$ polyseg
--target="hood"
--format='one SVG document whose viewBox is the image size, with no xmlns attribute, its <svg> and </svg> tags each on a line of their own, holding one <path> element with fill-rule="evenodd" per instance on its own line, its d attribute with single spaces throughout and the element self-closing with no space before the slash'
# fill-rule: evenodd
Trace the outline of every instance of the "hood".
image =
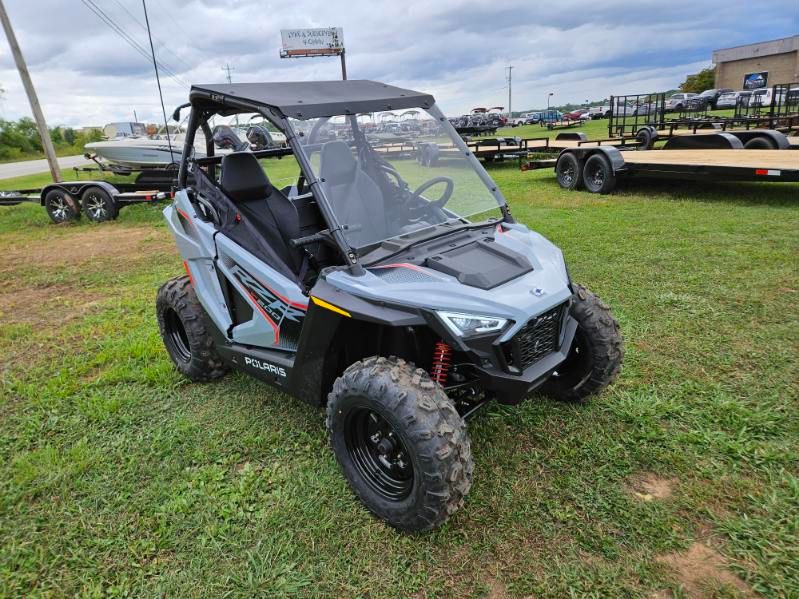
<svg viewBox="0 0 799 599">
<path fill-rule="evenodd" d="M 415 246 L 393 261 L 369 267 L 362 276 L 354 276 L 344 269 L 326 275 L 326 281 L 341 290 L 366 300 L 432 311 L 446 311 L 507 318 L 515 323 L 503 333 L 502 340 L 509 339 L 530 319 L 566 301 L 571 295 L 568 275 L 561 251 L 547 239 L 521 225 L 501 224 L 486 234 L 479 230 L 479 237 L 460 246 L 463 250 L 442 269 L 431 258 L 442 254 L 439 246 L 449 242 L 448 237 Z M 497 276 L 496 271 L 505 272 L 514 268 L 512 277 Z M 488 250 L 484 247 L 492 244 L 497 245 Z"/>
</svg>

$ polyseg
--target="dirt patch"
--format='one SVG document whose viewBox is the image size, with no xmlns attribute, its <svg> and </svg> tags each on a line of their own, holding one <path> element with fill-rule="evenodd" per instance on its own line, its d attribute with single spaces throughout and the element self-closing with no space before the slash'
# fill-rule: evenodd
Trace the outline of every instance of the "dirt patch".
<svg viewBox="0 0 799 599">
<path fill-rule="evenodd" d="M 43 289 L 37 288 L 19 288 L 0 291 L 0 322 L 7 324 L 21 324 L 61 326 L 65 323 L 77 317 L 87 313 L 104 298 L 98 297 L 97 293 L 68 285 L 55 285 Z"/>
<path fill-rule="evenodd" d="M 753 592 L 744 581 L 727 569 L 727 563 L 725 558 L 706 544 L 696 542 L 688 550 L 682 553 L 674 553 L 659 557 L 656 561 L 670 569 L 674 573 L 676 580 L 683 588 L 689 597 L 713 597 L 719 585 L 729 586 L 746 596 L 754 596 Z"/>
<path fill-rule="evenodd" d="M 507 599 L 509 596 L 506 589 L 505 585 L 497 579 L 493 579 L 488 581 L 489 590 L 487 595 L 488 599 Z"/>
<path fill-rule="evenodd" d="M 670 497 L 676 484 L 676 479 L 660 477 L 652 473 L 643 473 L 633 477 L 628 481 L 627 486 L 629 493 L 639 500 L 647 502 L 655 500 L 663 500 Z"/>
<path fill-rule="evenodd" d="M 107 261 L 122 258 L 142 257 L 155 251 L 176 251 L 173 241 L 166 230 L 149 227 L 123 227 L 110 224 L 84 228 L 78 231 L 71 230 L 67 233 L 54 236 L 46 241 L 32 241 L 20 236 L 16 242 L 10 238 L 4 251 L 4 259 L 0 267 L 0 273 L 12 272 L 19 266 L 28 266 L 32 265 L 51 266 L 73 265 L 96 260 Z"/>
</svg>

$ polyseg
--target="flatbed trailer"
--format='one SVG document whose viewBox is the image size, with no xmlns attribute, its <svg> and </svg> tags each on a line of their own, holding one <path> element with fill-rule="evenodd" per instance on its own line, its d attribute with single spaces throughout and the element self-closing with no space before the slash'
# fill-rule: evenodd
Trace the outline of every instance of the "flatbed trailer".
<svg viewBox="0 0 799 599">
<path fill-rule="evenodd" d="M 630 177 L 665 178 L 692 180 L 799 182 L 799 153 L 776 150 L 720 149 L 710 152 L 689 149 L 636 152 L 623 152 L 613 147 L 605 147 L 566 149 L 561 152 L 555 166 L 555 172 L 560 186 L 566 189 L 584 188 L 593 193 L 605 194 L 613 190 L 619 181 Z"/>
<path fill-rule="evenodd" d="M 134 204 L 155 202 L 172 198 L 176 182 L 177 172 L 173 169 L 142 169 L 133 182 L 110 182 L 102 180 L 78 180 L 50 184 L 43 187 L 0 192 L 0 206 L 12 206 L 27 202 L 36 203 L 44 207 L 53 222 L 57 224 L 78 220 L 83 213 L 90 221 L 101 222 L 116 219 L 121 208 Z M 100 169 L 89 167 L 75 167 L 76 176 L 79 172 L 95 172 Z"/>
</svg>

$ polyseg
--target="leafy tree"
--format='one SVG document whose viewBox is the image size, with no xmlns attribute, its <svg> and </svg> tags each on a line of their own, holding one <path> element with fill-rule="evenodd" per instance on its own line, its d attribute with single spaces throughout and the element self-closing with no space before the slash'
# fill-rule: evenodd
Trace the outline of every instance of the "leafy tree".
<svg viewBox="0 0 799 599">
<path fill-rule="evenodd" d="M 74 129 L 68 127 L 63 130 L 63 137 L 65 142 L 70 145 L 74 145 L 76 138 L 76 133 Z"/>
<path fill-rule="evenodd" d="M 52 143 L 56 145 L 60 144 L 64 142 L 63 136 L 60 126 L 50 130 L 50 135 Z"/>
<path fill-rule="evenodd" d="M 682 92 L 697 93 L 713 88 L 715 83 L 715 71 L 713 67 L 709 67 L 693 75 L 688 75 L 685 81 L 680 85 L 680 89 Z"/>
</svg>

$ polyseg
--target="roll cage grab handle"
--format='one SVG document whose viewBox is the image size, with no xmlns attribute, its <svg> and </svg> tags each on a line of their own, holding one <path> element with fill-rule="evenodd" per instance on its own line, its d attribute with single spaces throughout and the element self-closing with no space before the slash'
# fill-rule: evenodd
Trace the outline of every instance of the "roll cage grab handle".
<svg viewBox="0 0 799 599">
<path fill-rule="evenodd" d="M 332 210 L 322 186 L 300 144 L 297 135 L 288 118 L 281 114 L 268 114 L 260 107 L 253 106 L 253 111 L 258 113 L 268 120 L 275 122 L 282 129 L 304 176 L 307 185 L 315 199 L 329 228 L 330 236 L 347 262 L 353 276 L 360 276 L 365 272 L 359 261 L 356 249 L 348 244 L 342 232 L 342 227 Z M 206 138 L 206 154 L 211 157 L 214 152 L 214 144 L 205 113 L 197 107 L 192 106 L 188 124 L 178 176 L 178 189 L 185 189 L 188 177 L 188 168 L 193 149 L 196 130 L 201 126 Z M 452 130 L 450 136 L 457 149 L 461 151 L 472 164 L 479 177 L 495 198 L 502 213 L 504 222 L 515 223 L 505 199 L 498 187 L 460 136 Z M 427 110 L 446 128 L 452 126 L 438 107 L 435 103 Z M 189 105 L 185 104 L 176 109 L 176 113 L 182 108 Z"/>
</svg>

